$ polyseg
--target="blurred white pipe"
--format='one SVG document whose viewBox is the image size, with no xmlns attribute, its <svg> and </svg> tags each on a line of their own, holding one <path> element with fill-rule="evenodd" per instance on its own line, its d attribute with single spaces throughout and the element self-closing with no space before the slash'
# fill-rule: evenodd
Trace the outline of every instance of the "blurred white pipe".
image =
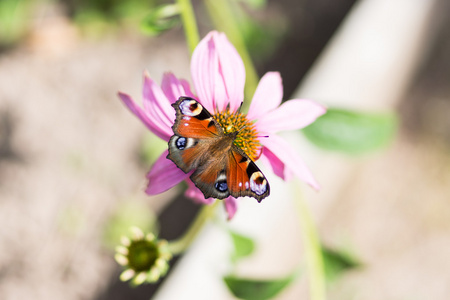
<svg viewBox="0 0 450 300">
<path fill-rule="evenodd" d="M 370 110 L 392 108 L 396 103 L 405 89 L 420 59 L 427 40 L 427 32 L 434 0 L 364 0 L 357 3 L 337 33 L 292 98 L 311 98 L 333 106 Z M 301 261 L 302 255 L 297 217 L 292 202 L 292 191 L 286 188 L 285 183 L 265 172 L 271 184 L 273 195 L 259 204 L 252 199 L 240 199 L 238 212 L 230 224 L 235 230 L 254 237 L 258 244 L 257 252 L 250 258 L 239 264 L 239 273 L 259 278 L 264 277 L 270 278 L 287 274 Z M 153 298 L 159 300 L 186 299 L 233 299 L 221 279 L 229 269 L 229 259 L 231 244 L 227 235 L 216 225 L 208 225 L 203 231 L 187 253 L 183 257 Z M 344 165 L 333 158 L 324 160 L 323 153 L 316 156 L 316 150 L 312 151 L 298 138 L 298 134 L 291 134 L 286 136 L 298 147 L 306 161 L 318 178 L 325 190 L 332 190 L 341 184 L 346 174 Z M 295 286 L 282 293 L 280 298 L 286 299 L 298 298 L 301 293 Z M 316 199 L 314 210 L 320 209 L 324 202 Z M 308 197 L 319 198 L 322 194 L 308 195 Z"/>
<path fill-rule="evenodd" d="M 380 109 L 391 108 L 400 97 L 413 74 L 427 41 L 431 10 L 434 6 L 435 0 L 367 0 L 359 2 L 335 35 L 295 94 L 299 96 L 323 101 L 330 105 L 341 106 L 357 109 Z"/>
</svg>

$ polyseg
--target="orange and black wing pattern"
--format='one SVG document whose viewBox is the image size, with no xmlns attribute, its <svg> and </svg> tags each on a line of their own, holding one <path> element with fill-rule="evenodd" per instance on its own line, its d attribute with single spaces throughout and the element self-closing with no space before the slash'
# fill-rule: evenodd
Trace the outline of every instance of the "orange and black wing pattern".
<svg viewBox="0 0 450 300">
<path fill-rule="evenodd" d="M 176 111 L 176 119 L 174 125 L 172 126 L 173 132 L 177 135 L 188 138 L 199 138 L 197 139 L 212 137 L 223 134 L 223 130 L 217 123 L 213 116 L 198 102 L 195 99 L 187 97 L 180 97 L 176 102 L 172 104 Z"/>
<path fill-rule="evenodd" d="M 256 198 L 259 202 L 270 194 L 270 187 L 267 180 L 263 174 L 253 161 L 240 149 L 236 146 L 234 146 L 228 155 L 229 155 L 226 178 L 227 178 L 228 189 L 233 197 L 237 197 L 248 196 Z"/>
</svg>

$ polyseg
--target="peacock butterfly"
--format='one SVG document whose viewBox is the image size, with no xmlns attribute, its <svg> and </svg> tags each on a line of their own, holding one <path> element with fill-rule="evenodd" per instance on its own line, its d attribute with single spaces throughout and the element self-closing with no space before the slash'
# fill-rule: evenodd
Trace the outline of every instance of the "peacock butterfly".
<svg viewBox="0 0 450 300">
<path fill-rule="evenodd" d="M 202 192 L 206 198 L 213 197 L 219 199 L 223 199 L 229 196 L 237 197 L 248 196 L 255 198 L 259 202 L 270 194 L 270 187 L 264 175 L 256 165 L 243 150 L 234 144 L 238 131 L 226 133 L 211 114 L 197 101 L 189 97 L 181 97 L 172 105 L 176 112 L 176 119 L 172 127 L 174 134 L 169 141 L 169 153 L 167 158 L 174 162 L 185 173 L 193 171 L 190 177 L 193 182 Z"/>
</svg>

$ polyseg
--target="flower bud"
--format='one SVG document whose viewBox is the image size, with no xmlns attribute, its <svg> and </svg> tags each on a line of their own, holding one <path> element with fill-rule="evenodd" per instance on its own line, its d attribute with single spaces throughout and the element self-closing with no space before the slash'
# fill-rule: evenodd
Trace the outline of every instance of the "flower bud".
<svg viewBox="0 0 450 300">
<path fill-rule="evenodd" d="M 115 259 L 117 263 L 123 266 L 125 270 L 121 273 L 120 278 L 123 281 L 131 280 L 131 284 L 138 285 L 145 283 L 153 283 L 157 281 L 166 274 L 169 268 L 169 262 L 172 256 L 169 250 L 167 241 L 157 239 L 153 233 L 144 234 L 141 229 L 132 226 L 131 231 L 131 238 L 125 237 L 121 237 L 121 245 L 117 246 L 116 249 Z"/>
</svg>

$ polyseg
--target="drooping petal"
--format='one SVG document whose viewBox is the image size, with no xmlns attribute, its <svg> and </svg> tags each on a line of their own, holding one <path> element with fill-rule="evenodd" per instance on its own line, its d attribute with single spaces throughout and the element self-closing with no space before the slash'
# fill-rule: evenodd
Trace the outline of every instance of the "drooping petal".
<svg viewBox="0 0 450 300">
<path fill-rule="evenodd" d="M 168 150 L 165 150 L 154 164 L 149 172 L 146 176 L 148 180 L 148 185 L 145 192 L 149 195 L 153 195 L 161 193 L 168 190 L 182 181 L 186 179 L 190 175 L 185 173 L 181 170 L 170 160 L 165 157 L 168 155 Z"/>
<path fill-rule="evenodd" d="M 237 210 L 237 203 L 236 198 L 230 196 L 224 199 L 225 208 L 228 214 L 228 220 L 231 220 L 234 216 Z"/>
<path fill-rule="evenodd" d="M 148 129 L 163 140 L 168 141 L 173 134 L 173 132 L 171 128 L 160 122 L 149 115 L 140 107 L 136 104 L 130 96 L 124 93 L 120 92 L 119 91 L 118 95 L 123 102 L 129 109 L 135 115 L 146 125 Z"/>
<path fill-rule="evenodd" d="M 213 198 L 209 198 L 205 199 L 204 195 L 195 185 L 191 180 L 187 179 L 186 181 L 188 185 L 188 188 L 185 193 L 185 196 L 190 198 L 194 200 L 195 202 L 205 204 L 209 204 L 213 203 L 215 199 Z"/>
<path fill-rule="evenodd" d="M 187 96 L 193 98 L 195 98 L 193 94 L 190 89 L 189 85 L 187 81 L 183 79 L 178 79 L 174 74 L 170 73 L 165 73 L 162 80 L 161 87 L 165 95 L 170 103 L 174 103 L 181 96 Z"/>
<path fill-rule="evenodd" d="M 277 108 L 281 103 L 283 95 L 283 89 L 281 75 L 277 72 L 267 72 L 261 79 L 256 90 L 250 105 L 249 111 L 247 115 L 248 119 L 253 120 L 258 119 L 262 116 L 271 111 Z"/>
<path fill-rule="evenodd" d="M 311 100 L 304 100 L 297 99 L 293 100 L 290 100 L 282 104 L 281 106 L 259 118 L 256 123 L 256 127 L 259 132 L 276 132 L 286 130 L 293 130 L 302 128 L 310 124 L 326 112 L 326 108 L 318 103 Z"/>
<path fill-rule="evenodd" d="M 199 43 L 193 53 L 191 63 L 191 71 L 195 89 L 201 102 L 210 112 L 223 111 L 229 103 L 231 111 L 235 111 L 240 105 L 244 98 L 245 70 L 243 62 L 233 45 L 228 40 L 225 34 L 214 31 L 212 31 Z"/>
<path fill-rule="evenodd" d="M 175 111 L 172 106 L 168 99 L 159 85 L 150 78 L 147 72 L 144 73 L 143 96 L 143 102 L 144 108 L 147 114 L 154 120 L 170 129 L 170 131 L 175 119 Z"/>
<path fill-rule="evenodd" d="M 291 172 L 300 179 L 311 185 L 314 189 L 319 190 L 320 186 L 317 182 L 309 169 L 301 158 L 291 146 L 283 139 L 274 134 L 262 140 L 261 141 L 264 147 L 262 155 L 266 157 L 270 162 L 275 174 L 284 179 L 288 179 Z"/>
<path fill-rule="evenodd" d="M 263 146 L 262 153 L 263 151 L 263 155 L 259 156 L 258 163 L 261 163 L 267 166 L 271 166 L 274 174 L 286 181 L 290 180 L 293 176 L 293 174 L 289 168 L 285 168 L 285 164 L 273 153 L 267 148 Z"/>
</svg>

